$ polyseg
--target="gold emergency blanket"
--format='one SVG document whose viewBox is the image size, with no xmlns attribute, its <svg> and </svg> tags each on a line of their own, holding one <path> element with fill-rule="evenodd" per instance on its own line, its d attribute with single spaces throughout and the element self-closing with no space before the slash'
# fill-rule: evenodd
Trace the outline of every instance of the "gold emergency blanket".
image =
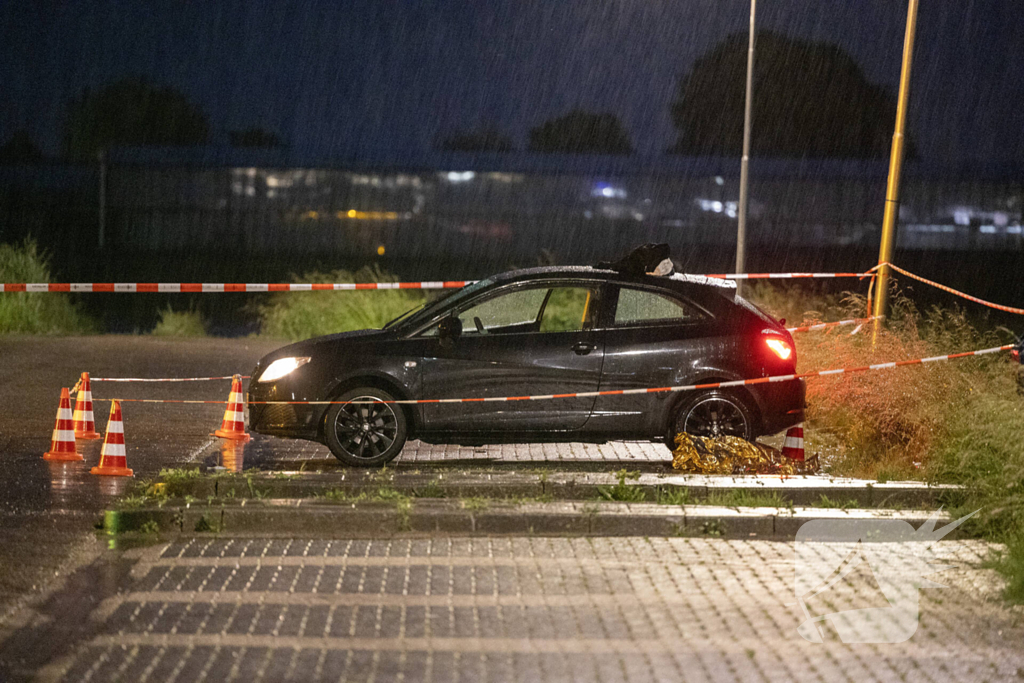
<svg viewBox="0 0 1024 683">
<path fill-rule="evenodd" d="M 734 436 L 702 437 L 681 433 L 675 437 L 676 447 L 673 452 L 672 468 L 685 473 L 714 474 L 796 474 L 816 469 L 813 463 L 801 463 L 785 458 L 779 450 L 766 445 L 750 442 Z"/>
</svg>

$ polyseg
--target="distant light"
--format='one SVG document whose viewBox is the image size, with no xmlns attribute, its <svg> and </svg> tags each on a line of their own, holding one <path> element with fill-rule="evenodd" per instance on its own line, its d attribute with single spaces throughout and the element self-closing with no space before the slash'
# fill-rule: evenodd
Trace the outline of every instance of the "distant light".
<svg viewBox="0 0 1024 683">
<path fill-rule="evenodd" d="M 385 253 L 385 249 L 384 245 L 379 245 L 376 251 L 379 256 L 383 256 Z"/>
<path fill-rule="evenodd" d="M 724 178 L 721 176 L 716 176 L 715 179 L 716 184 L 720 186 L 724 185 Z"/>
<path fill-rule="evenodd" d="M 622 188 L 615 187 L 607 183 L 597 183 L 591 191 L 591 195 L 597 197 L 614 198 L 625 199 L 627 195 L 626 191 Z"/>
<path fill-rule="evenodd" d="M 711 210 L 716 213 L 721 213 L 723 209 L 723 203 L 720 201 L 713 201 L 711 204 Z"/>
<path fill-rule="evenodd" d="M 312 210 L 305 212 L 302 216 L 302 218 L 310 220 L 319 220 L 319 212 Z"/>
<path fill-rule="evenodd" d="M 361 211 L 353 209 L 336 212 L 335 216 L 339 219 L 372 220 L 398 220 L 399 214 L 393 211 Z"/>
<path fill-rule="evenodd" d="M 1018 225 L 1014 225 L 1007 228 L 1007 234 L 1022 234 L 1022 226 Z"/>
<path fill-rule="evenodd" d="M 964 209 L 958 209 L 953 212 L 954 223 L 957 225 L 965 226 L 970 225 L 971 211 Z"/>
<path fill-rule="evenodd" d="M 475 172 L 471 171 L 455 172 L 447 172 L 447 180 L 454 183 L 470 181 L 475 178 Z"/>
<path fill-rule="evenodd" d="M 996 227 L 993 225 L 982 225 L 979 229 L 980 232 L 984 234 L 996 234 Z"/>
</svg>

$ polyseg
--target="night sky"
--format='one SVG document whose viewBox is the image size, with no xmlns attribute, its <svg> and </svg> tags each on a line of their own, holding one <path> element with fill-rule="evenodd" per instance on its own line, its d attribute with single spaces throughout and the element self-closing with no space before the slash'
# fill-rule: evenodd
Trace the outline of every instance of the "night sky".
<svg viewBox="0 0 1024 683">
<path fill-rule="evenodd" d="M 48 153 L 57 153 L 65 104 L 86 86 L 94 88 L 133 73 L 182 91 L 208 115 L 214 142 L 226 142 L 226 131 L 260 124 L 280 134 L 297 154 L 315 158 L 389 151 L 422 152 L 440 135 L 484 125 L 497 126 L 524 148 L 529 127 L 576 107 L 618 114 L 630 132 L 638 155 L 658 155 L 676 140 L 668 110 L 679 80 L 696 59 L 730 33 L 746 31 L 747 0 L 494 0 L 475 2 L 356 0 L 334 2 L 242 0 L 208 2 L 116 0 L 107 1 L 1 0 L 0 17 L 0 142 L 24 127 Z M 909 122 L 923 161 L 944 165 L 966 163 L 1021 168 L 1024 157 L 1024 12 L 1020 0 L 923 0 L 920 9 Z M 758 27 L 802 38 L 839 43 L 861 66 L 869 79 L 897 90 L 907 2 L 900 0 L 760 0 Z"/>
</svg>

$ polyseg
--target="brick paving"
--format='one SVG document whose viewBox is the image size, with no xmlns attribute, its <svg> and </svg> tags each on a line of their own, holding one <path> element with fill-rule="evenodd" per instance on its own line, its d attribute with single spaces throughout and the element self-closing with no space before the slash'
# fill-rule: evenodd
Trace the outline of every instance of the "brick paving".
<svg viewBox="0 0 1024 683">
<path fill-rule="evenodd" d="M 641 441 L 619 441 L 602 444 L 580 443 L 541 443 L 489 445 L 481 446 L 433 445 L 412 439 L 391 466 L 438 462 L 456 462 L 483 465 L 505 462 L 529 463 L 534 462 L 598 462 L 628 465 L 632 463 L 671 463 L 671 454 L 663 444 Z M 330 466 L 338 462 L 324 445 L 307 441 L 283 439 L 253 435 L 253 441 L 244 446 L 244 451 L 233 445 L 231 456 L 236 466 L 240 466 L 239 457 L 243 458 L 245 466 L 270 467 L 286 466 L 307 461 L 323 461 Z"/>
<path fill-rule="evenodd" d="M 795 630 L 806 617 L 793 592 L 794 544 L 781 542 L 627 537 L 609 538 L 478 537 L 371 540 L 196 538 L 125 553 L 134 563 L 129 584 L 94 610 L 97 627 L 71 655 L 46 669 L 44 679 L 70 681 L 604 681 L 882 681 L 1009 680 L 1024 675 L 1023 621 L 997 601 L 998 580 L 979 564 L 988 547 L 976 541 L 945 541 L 945 559 L 959 566 L 934 577 L 950 587 L 922 590 L 920 627 L 910 640 L 895 644 L 844 644 L 833 635 L 820 644 L 805 642 Z M 871 597 L 870 579 L 854 581 L 829 609 L 849 609 Z M 846 549 L 822 545 L 817 552 L 837 564 Z"/>
</svg>

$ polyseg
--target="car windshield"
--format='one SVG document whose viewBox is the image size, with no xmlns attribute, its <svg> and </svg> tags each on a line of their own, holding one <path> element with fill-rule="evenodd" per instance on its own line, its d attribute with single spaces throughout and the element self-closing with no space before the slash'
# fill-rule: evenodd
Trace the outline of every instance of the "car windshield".
<svg viewBox="0 0 1024 683">
<path fill-rule="evenodd" d="M 405 326 L 410 326 L 414 327 L 431 319 L 442 309 L 451 305 L 455 305 L 469 297 L 493 284 L 493 279 L 484 279 L 460 289 L 451 291 L 438 299 L 427 303 L 418 309 L 413 309 L 387 324 L 386 328 L 401 323 Z"/>
</svg>

